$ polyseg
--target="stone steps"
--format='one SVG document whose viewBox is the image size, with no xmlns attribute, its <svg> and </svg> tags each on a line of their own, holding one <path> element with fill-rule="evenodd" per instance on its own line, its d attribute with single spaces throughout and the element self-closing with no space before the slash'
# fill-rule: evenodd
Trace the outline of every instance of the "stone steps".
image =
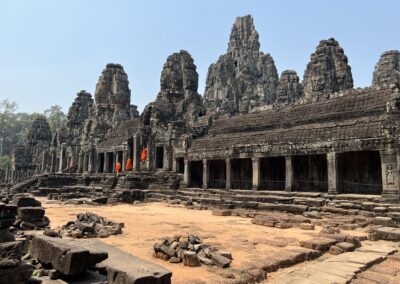
<svg viewBox="0 0 400 284">
<path fill-rule="evenodd" d="M 336 283 L 334 284 L 348 283 L 355 278 L 358 273 L 367 269 L 373 265 L 381 262 L 386 259 L 388 255 L 395 253 L 398 250 L 392 246 L 380 244 L 372 244 L 374 245 L 364 246 L 357 249 L 353 252 L 349 252 L 333 256 L 321 261 L 317 261 L 306 265 L 303 267 L 290 272 L 286 274 L 282 274 L 278 277 L 274 279 L 271 283 L 290 284 L 318 284 L 322 283 L 331 284 Z"/>
</svg>

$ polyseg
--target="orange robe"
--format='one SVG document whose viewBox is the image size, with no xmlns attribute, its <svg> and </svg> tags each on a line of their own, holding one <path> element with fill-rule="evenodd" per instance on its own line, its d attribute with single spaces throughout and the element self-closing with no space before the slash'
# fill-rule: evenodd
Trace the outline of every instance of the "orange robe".
<svg viewBox="0 0 400 284">
<path fill-rule="evenodd" d="M 147 148 L 144 148 L 141 153 L 141 161 L 146 161 L 147 159 L 147 158 L 148 153 Z"/>
<path fill-rule="evenodd" d="M 131 158 L 128 158 L 126 165 L 126 171 L 131 171 L 133 168 L 133 164 Z"/>
<path fill-rule="evenodd" d="M 122 163 L 118 162 L 116 164 L 116 172 L 119 173 L 121 172 L 121 164 Z"/>
</svg>

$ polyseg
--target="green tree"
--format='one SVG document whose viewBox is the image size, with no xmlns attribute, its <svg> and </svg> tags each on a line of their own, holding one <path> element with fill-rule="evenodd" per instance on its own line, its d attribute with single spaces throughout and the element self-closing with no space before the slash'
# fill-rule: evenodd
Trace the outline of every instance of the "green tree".
<svg viewBox="0 0 400 284">
<path fill-rule="evenodd" d="M 3 156 L 4 153 L 9 154 L 11 150 L 13 144 L 14 132 L 13 132 L 15 124 L 15 113 L 18 107 L 17 103 L 8 100 L 0 101 L 0 156 Z"/>
<path fill-rule="evenodd" d="M 6 170 L 11 164 L 11 160 L 10 156 L 6 155 L 2 155 L 4 156 L 0 156 L 0 169 L 2 170 Z"/>
<path fill-rule="evenodd" d="M 57 105 L 53 105 L 48 109 L 43 112 L 46 117 L 50 126 L 50 128 L 53 134 L 55 133 L 57 129 L 59 129 L 63 126 L 65 125 L 67 118 L 66 114 L 63 112 L 61 106 Z"/>
</svg>

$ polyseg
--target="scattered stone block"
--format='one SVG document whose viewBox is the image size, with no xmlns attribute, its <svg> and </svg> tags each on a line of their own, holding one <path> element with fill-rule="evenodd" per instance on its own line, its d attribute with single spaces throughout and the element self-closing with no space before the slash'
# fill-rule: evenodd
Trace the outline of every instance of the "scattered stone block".
<svg viewBox="0 0 400 284">
<path fill-rule="evenodd" d="M 229 266 L 232 260 L 224 256 L 217 252 L 213 252 L 211 255 L 211 259 L 216 266 L 221 268 L 225 268 Z"/>
<path fill-rule="evenodd" d="M 306 223 L 301 223 L 299 227 L 301 228 L 299 229 L 308 230 L 314 230 L 315 228 L 314 224 Z"/>
<path fill-rule="evenodd" d="M 232 212 L 229 210 L 218 209 L 214 209 L 212 212 L 212 215 L 219 216 L 231 216 Z"/>
<path fill-rule="evenodd" d="M 185 266 L 194 267 L 201 266 L 200 262 L 197 256 L 196 252 L 190 251 L 184 251 L 183 254 L 183 263 Z"/>
<path fill-rule="evenodd" d="M 373 221 L 374 224 L 379 225 L 390 227 L 396 227 L 396 222 L 390 218 L 388 217 L 375 217 L 375 219 Z"/>
<path fill-rule="evenodd" d="M 300 246 L 306 248 L 322 251 L 328 251 L 330 247 L 331 246 L 337 243 L 337 241 L 332 239 L 319 237 L 316 237 L 309 240 L 304 241 L 300 241 Z"/>
</svg>

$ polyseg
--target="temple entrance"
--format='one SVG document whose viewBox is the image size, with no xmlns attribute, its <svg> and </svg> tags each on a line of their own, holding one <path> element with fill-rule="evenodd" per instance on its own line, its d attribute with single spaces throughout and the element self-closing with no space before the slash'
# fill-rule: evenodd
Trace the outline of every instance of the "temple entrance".
<svg viewBox="0 0 400 284">
<path fill-rule="evenodd" d="M 190 161 L 190 186 L 189 184 L 190 187 L 201 188 L 202 186 L 202 176 L 203 166 L 202 161 Z"/>
<path fill-rule="evenodd" d="M 225 160 L 208 160 L 209 174 L 208 188 L 221 189 L 225 189 L 226 187 L 226 164 Z"/>
<path fill-rule="evenodd" d="M 184 171 L 184 158 L 176 158 L 176 172 L 178 173 L 182 173 L 183 175 Z"/>
<path fill-rule="evenodd" d="M 381 162 L 380 153 L 377 151 L 359 151 L 357 152 L 347 152 L 338 154 L 338 185 L 340 194 L 341 193 L 370 194 L 375 194 L 380 195 L 382 192 L 382 183 Z"/>
<path fill-rule="evenodd" d="M 260 190 L 285 190 L 285 157 L 265 157 L 260 159 Z"/>
<path fill-rule="evenodd" d="M 87 172 L 89 168 L 89 155 L 87 154 L 85 154 L 84 161 L 84 171 Z"/>
<path fill-rule="evenodd" d="M 251 189 L 252 187 L 252 174 L 253 176 L 252 162 L 251 158 L 246 158 L 242 159 L 232 159 L 231 163 L 232 175 L 232 188 L 235 189 Z"/>
<path fill-rule="evenodd" d="M 327 166 L 327 162 L 326 155 L 301 155 L 292 157 L 293 171 L 293 184 L 292 189 L 293 191 L 310 192 L 327 192 L 328 188 Z"/>
<path fill-rule="evenodd" d="M 103 173 L 104 167 L 104 159 L 105 161 L 104 153 L 99 153 L 98 156 L 98 165 L 97 172 L 99 173 Z"/>
<path fill-rule="evenodd" d="M 162 146 L 157 146 L 156 149 L 156 168 L 161 169 L 163 168 L 164 160 L 164 147 Z"/>
<path fill-rule="evenodd" d="M 129 156 L 132 160 L 133 158 L 133 147 L 134 145 L 132 137 L 131 139 L 128 139 L 128 158 Z"/>
<path fill-rule="evenodd" d="M 114 167 L 114 155 L 111 151 L 110 153 L 107 153 L 108 157 L 108 171 L 106 172 L 110 173 L 113 173 Z"/>
<path fill-rule="evenodd" d="M 120 162 L 122 166 L 123 164 L 123 151 L 118 151 L 117 154 L 117 158 L 118 162 Z"/>
</svg>

